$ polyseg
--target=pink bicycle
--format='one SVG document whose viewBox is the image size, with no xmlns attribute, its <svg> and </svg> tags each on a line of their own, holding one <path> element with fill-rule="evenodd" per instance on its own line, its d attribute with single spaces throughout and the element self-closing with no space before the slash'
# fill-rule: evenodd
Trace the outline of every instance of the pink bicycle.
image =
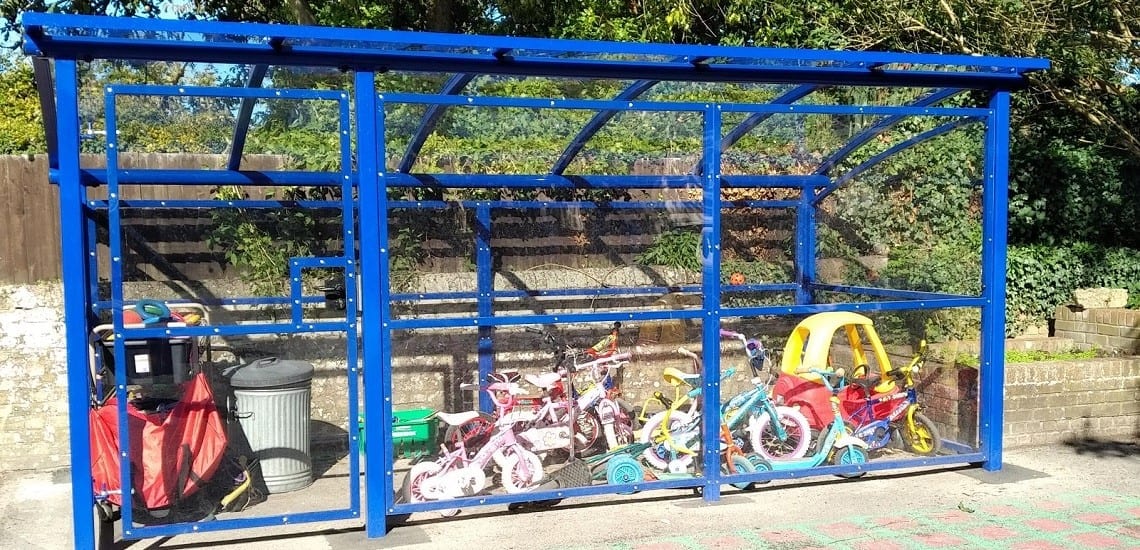
<svg viewBox="0 0 1140 550">
<path fill-rule="evenodd" d="M 517 493 L 530 490 L 542 480 L 544 473 L 541 461 L 538 456 L 524 447 L 515 436 L 515 420 L 505 417 L 495 422 L 495 432 L 471 459 L 462 440 L 450 451 L 446 445 L 441 445 L 441 454 L 435 461 L 416 463 L 409 473 L 409 502 L 423 502 L 433 500 L 442 500 L 476 495 L 484 491 L 488 484 L 487 468 L 494 462 L 501 470 L 501 484 L 508 493 Z M 437 413 L 437 417 L 450 425 L 458 425 L 468 420 L 474 411 L 455 414 Z M 446 515 L 459 512 L 454 510 L 442 512 Z"/>
</svg>

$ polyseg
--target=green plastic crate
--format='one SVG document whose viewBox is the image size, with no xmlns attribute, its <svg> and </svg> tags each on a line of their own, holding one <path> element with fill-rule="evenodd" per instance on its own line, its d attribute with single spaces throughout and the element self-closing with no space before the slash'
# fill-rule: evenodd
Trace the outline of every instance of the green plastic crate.
<svg viewBox="0 0 1140 550">
<path fill-rule="evenodd" d="M 428 408 L 397 410 L 393 411 L 393 420 L 392 437 L 396 456 L 400 458 L 417 458 L 434 451 L 438 437 L 438 424 L 434 418 L 436 410 Z M 365 448 L 364 422 L 361 416 L 359 422 L 360 432 L 359 437 L 361 449 Z"/>
</svg>

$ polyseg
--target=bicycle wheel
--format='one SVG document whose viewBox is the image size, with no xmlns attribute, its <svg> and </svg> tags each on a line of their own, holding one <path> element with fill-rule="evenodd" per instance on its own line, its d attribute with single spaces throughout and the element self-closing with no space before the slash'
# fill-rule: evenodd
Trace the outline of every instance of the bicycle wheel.
<svg viewBox="0 0 1140 550">
<path fill-rule="evenodd" d="M 600 420 L 594 411 L 589 410 L 579 412 L 575 428 L 576 432 L 576 440 L 575 445 L 580 455 L 587 456 L 602 451 L 606 445 L 605 439 L 602 435 L 603 429 Z"/>
<path fill-rule="evenodd" d="M 503 488 L 509 493 L 516 493 L 528 491 L 535 487 L 542 479 L 544 474 L 542 463 L 538 456 L 531 452 L 524 449 L 516 449 L 507 455 L 504 468 L 501 475 Z"/>
<path fill-rule="evenodd" d="M 939 432 L 935 424 L 921 413 L 915 412 L 913 416 L 913 422 L 906 420 L 900 430 L 905 447 L 908 451 L 925 456 L 937 454 L 941 448 L 941 440 Z"/>
<path fill-rule="evenodd" d="M 654 444 L 643 452 L 642 455 L 646 462 L 653 467 L 663 471 L 668 470 L 670 455 L 667 442 L 656 444 L 665 435 L 662 426 L 667 411 L 662 411 L 649 418 L 643 426 L 638 440 L 643 443 Z M 668 428 L 670 432 L 690 423 L 691 419 L 688 414 L 680 411 L 673 411 L 669 416 L 669 423 Z M 678 459 L 691 461 L 691 455 L 683 455 Z"/>
<path fill-rule="evenodd" d="M 862 464 L 867 462 L 867 455 L 864 450 L 856 446 L 850 446 L 835 450 L 831 459 L 832 464 L 839 465 Z M 867 472 L 859 472 L 850 474 L 838 474 L 840 478 L 856 478 L 864 476 Z"/>
<path fill-rule="evenodd" d="M 807 453 L 811 438 L 810 426 L 805 416 L 796 409 L 788 407 L 776 407 L 776 412 L 786 437 L 781 440 L 770 415 L 766 413 L 762 413 L 755 428 L 751 430 L 750 439 L 752 450 L 768 460 L 788 459 L 801 458 Z"/>
<path fill-rule="evenodd" d="M 409 503 L 425 502 L 431 500 L 424 495 L 423 488 L 423 484 L 425 480 L 440 473 L 441 467 L 437 462 L 420 462 L 413 466 L 407 475 L 408 479 L 408 485 L 407 498 Z"/>
<path fill-rule="evenodd" d="M 449 425 L 444 434 L 444 442 L 451 449 L 456 448 L 461 440 L 468 451 L 468 455 L 474 455 L 490 437 L 494 429 L 494 419 L 492 415 L 480 411 L 478 417 L 457 426 Z"/>
</svg>

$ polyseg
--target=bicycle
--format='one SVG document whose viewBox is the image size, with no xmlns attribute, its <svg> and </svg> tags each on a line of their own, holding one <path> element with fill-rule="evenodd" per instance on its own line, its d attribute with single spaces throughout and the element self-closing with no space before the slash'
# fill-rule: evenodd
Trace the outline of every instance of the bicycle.
<svg viewBox="0 0 1140 550">
<path fill-rule="evenodd" d="M 751 339 L 740 333 L 722 329 L 719 335 L 740 341 L 749 359 L 749 366 L 753 376 L 751 380 L 754 387 L 730 398 L 721 408 L 721 414 L 730 430 L 734 432 L 748 419 L 746 431 L 749 432 L 751 449 L 766 459 L 771 460 L 803 457 L 808 450 L 811 438 L 810 426 L 805 416 L 794 408 L 775 405 L 769 393 L 775 375 L 765 348 L 759 340 Z"/>
<path fill-rule="evenodd" d="M 857 365 L 853 370 L 853 377 L 841 397 L 842 409 L 846 419 L 854 426 L 854 435 L 867 442 L 870 450 L 879 450 L 900 439 L 905 450 L 924 456 L 937 454 L 941 448 L 941 437 L 935 424 L 920 412 L 921 406 L 918 402 L 915 378 L 925 361 L 926 341 L 922 340 L 919 345 L 919 350 L 906 367 L 899 369 L 891 369 L 883 373 L 883 377 L 867 378 L 867 365 Z"/>
</svg>

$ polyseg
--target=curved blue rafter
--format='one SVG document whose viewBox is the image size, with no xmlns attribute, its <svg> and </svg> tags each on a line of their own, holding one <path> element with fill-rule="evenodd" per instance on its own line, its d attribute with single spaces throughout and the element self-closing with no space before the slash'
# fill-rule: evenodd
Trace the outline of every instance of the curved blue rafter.
<svg viewBox="0 0 1140 550">
<path fill-rule="evenodd" d="M 605 124 L 618 114 L 618 110 L 604 110 L 596 113 L 591 119 L 579 132 L 552 166 L 550 174 L 561 175 L 585 145 Z M 639 97 L 661 81 L 657 80 L 640 80 L 635 82 L 614 97 L 613 100 L 631 100 Z M 703 57 L 690 61 L 695 64 L 703 62 L 706 58 Z"/>
<path fill-rule="evenodd" d="M 829 171 L 852 154 L 858 148 L 875 137 L 881 134 L 906 118 L 902 116 L 888 116 L 871 126 L 852 138 L 841 148 L 824 160 L 814 173 L 820 175 L 827 175 Z M 951 88 L 938 90 L 908 105 L 920 107 L 935 105 L 965 90 Z"/>
<path fill-rule="evenodd" d="M 775 114 L 774 112 L 762 113 L 758 112 L 750 115 L 722 138 L 718 153 L 723 154 L 725 150 L 731 147 L 756 127 Z M 801 85 L 786 92 L 771 101 L 769 105 L 788 104 L 796 102 L 819 88 L 815 85 Z M 703 156 L 697 160 L 690 173 L 694 175 L 703 175 Z"/>
<path fill-rule="evenodd" d="M 235 123 L 231 148 L 226 166 L 227 170 L 239 170 L 253 110 L 257 100 L 257 97 L 244 97 L 241 102 L 237 119 Z M 253 67 L 246 83 L 246 88 L 260 88 L 267 73 L 268 65 L 264 64 L 253 65 Z"/>
<path fill-rule="evenodd" d="M 410 141 L 403 157 L 396 171 L 405 173 L 411 170 L 428 136 L 433 132 L 436 125 L 448 106 L 440 104 L 434 104 L 428 107 L 419 126 Z M 441 95 L 457 95 L 477 75 L 470 73 L 459 73 L 454 75 L 444 84 L 439 93 Z M 497 57 L 504 57 L 509 49 L 494 52 Z"/>
<path fill-rule="evenodd" d="M 812 202 L 816 207 L 828 196 L 853 179 L 886 159 L 900 152 L 942 135 L 967 124 L 981 121 L 981 119 L 973 117 L 967 117 L 949 122 L 917 135 L 895 145 L 872 157 L 835 180 L 816 195 Z"/>
</svg>

